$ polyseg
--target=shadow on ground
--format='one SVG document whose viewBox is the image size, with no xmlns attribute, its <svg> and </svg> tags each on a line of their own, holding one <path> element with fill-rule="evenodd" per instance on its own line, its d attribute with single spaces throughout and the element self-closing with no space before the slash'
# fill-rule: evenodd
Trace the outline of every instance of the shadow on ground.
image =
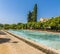
<svg viewBox="0 0 60 54">
<path fill-rule="evenodd" d="M 14 41 L 11 43 L 18 43 L 18 41 Z"/>
<path fill-rule="evenodd" d="M 7 42 L 11 41 L 10 40 L 9 38 L 0 38 L 0 44 Z"/>
<path fill-rule="evenodd" d="M 6 33 L 5 33 L 1 31 L 0 30 L 0 35 L 6 35 Z"/>
</svg>

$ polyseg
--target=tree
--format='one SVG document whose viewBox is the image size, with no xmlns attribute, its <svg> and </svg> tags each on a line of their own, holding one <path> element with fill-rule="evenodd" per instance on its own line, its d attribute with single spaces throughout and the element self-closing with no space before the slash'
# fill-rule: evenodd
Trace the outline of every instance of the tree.
<svg viewBox="0 0 60 54">
<path fill-rule="evenodd" d="M 18 23 L 16 27 L 18 28 L 16 29 L 22 29 L 22 23 Z"/>
<path fill-rule="evenodd" d="M 37 5 L 36 3 L 32 12 L 32 18 L 33 22 L 37 22 Z"/>
<path fill-rule="evenodd" d="M 29 10 L 27 21 L 28 19 L 28 22 L 31 22 L 33 20 L 31 18 L 32 14 Z"/>
<path fill-rule="evenodd" d="M 29 11 L 27 20 L 29 21 L 27 22 L 37 22 L 37 5 L 36 3 L 32 12 Z"/>
<path fill-rule="evenodd" d="M 0 24 L 0 29 L 3 29 L 3 24 Z"/>
<path fill-rule="evenodd" d="M 10 29 L 10 25 L 8 24 L 4 24 L 4 29 Z"/>
<path fill-rule="evenodd" d="M 16 24 L 12 24 L 10 25 L 11 29 L 16 29 L 17 27 L 17 25 Z"/>
<path fill-rule="evenodd" d="M 35 25 L 35 29 L 41 29 L 42 24 L 40 23 L 42 22 L 36 22 Z"/>
</svg>

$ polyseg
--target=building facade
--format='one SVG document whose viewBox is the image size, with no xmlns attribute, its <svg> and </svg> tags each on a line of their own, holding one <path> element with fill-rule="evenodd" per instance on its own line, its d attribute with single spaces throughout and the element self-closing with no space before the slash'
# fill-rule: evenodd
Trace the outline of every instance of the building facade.
<svg viewBox="0 0 60 54">
<path fill-rule="evenodd" d="M 40 22 L 45 22 L 49 20 L 49 18 L 40 18 Z"/>
</svg>

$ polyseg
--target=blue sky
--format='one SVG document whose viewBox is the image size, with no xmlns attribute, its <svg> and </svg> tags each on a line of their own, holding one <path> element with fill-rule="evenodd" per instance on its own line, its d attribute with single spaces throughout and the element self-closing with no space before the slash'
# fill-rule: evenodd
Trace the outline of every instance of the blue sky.
<svg viewBox="0 0 60 54">
<path fill-rule="evenodd" d="M 0 0 L 0 23 L 10 23 L 8 24 L 16 23 L 20 22 L 25 23 L 27 22 L 27 15 L 29 10 L 32 11 L 35 3 L 37 3 L 38 7 L 38 20 L 42 17 L 47 18 L 56 16 L 60 16 L 60 0 Z"/>
</svg>

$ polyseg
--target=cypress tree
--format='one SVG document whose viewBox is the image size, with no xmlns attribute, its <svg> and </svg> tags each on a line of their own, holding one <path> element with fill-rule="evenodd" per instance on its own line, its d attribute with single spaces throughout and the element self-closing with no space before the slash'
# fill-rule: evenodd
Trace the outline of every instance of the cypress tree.
<svg viewBox="0 0 60 54">
<path fill-rule="evenodd" d="M 31 18 L 32 14 L 29 10 L 27 21 L 28 19 L 28 22 L 31 22 L 33 20 Z"/>
<path fill-rule="evenodd" d="M 35 4 L 32 14 L 32 20 L 33 22 L 37 22 L 37 4 Z"/>
<path fill-rule="evenodd" d="M 29 21 L 27 22 L 37 22 L 37 5 L 36 3 L 32 12 L 29 11 L 27 20 Z"/>
</svg>

